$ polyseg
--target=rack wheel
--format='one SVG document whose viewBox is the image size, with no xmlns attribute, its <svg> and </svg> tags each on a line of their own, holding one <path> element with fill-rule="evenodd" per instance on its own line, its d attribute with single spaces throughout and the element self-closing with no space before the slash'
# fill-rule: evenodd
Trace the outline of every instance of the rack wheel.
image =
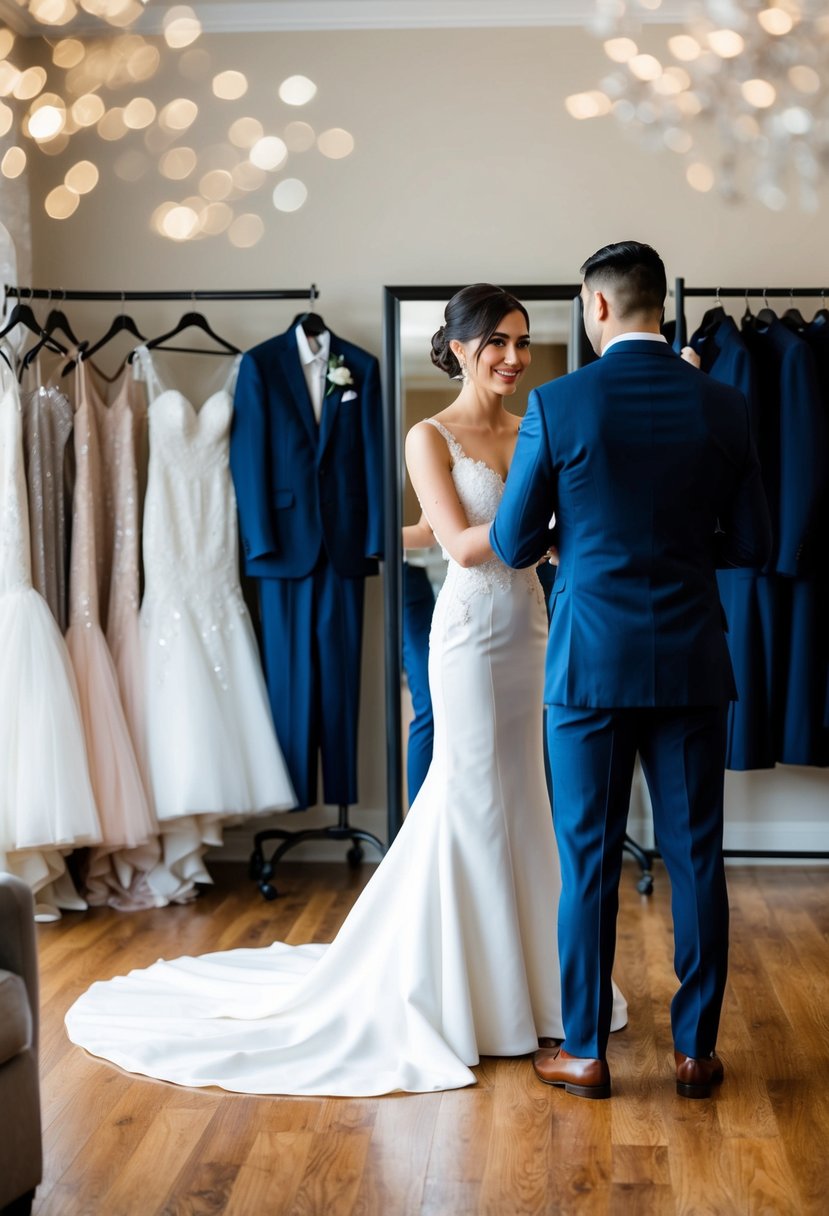
<svg viewBox="0 0 829 1216">
<path fill-rule="evenodd" d="M 349 865 L 353 868 L 359 866 L 363 859 L 364 855 L 362 847 L 358 844 L 354 844 L 349 850 L 346 856 L 346 859 Z"/>
<path fill-rule="evenodd" d="M 249 876 L 251 880 L 258 881 L 262 876 L 264 865 L 264 858 L 261 853 L 256 852 L 251 855 L 249 863 Z"/>
<path fill-rule="evenodd" d="M 258 884 L 261 895 L 268 901 L 272 901 L 276 899 L 278 895 L 276 888 L 269 883 L 264 881 L 262 881 Z"/>
<path fill-rule="evenodd" d="M 637 891 L 644 895 L 650 896 L 653 891 L 653 875 L 647 872 L 641 875 L 641 877 L 637 883 Z"/>
</svg>

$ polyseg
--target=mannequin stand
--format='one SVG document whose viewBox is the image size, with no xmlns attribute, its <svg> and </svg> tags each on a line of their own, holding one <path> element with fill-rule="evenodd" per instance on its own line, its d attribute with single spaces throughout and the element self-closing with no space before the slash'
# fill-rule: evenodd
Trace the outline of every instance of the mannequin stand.
<svg viewBox="0 0 829 1216">
<path fill-rule="evenodd" d="M 257 884 L 261 893 L 266 900 L 272 900 L 278 897 L 278 889 L 269 881 L 273 876 L 275 866 L 289 850 L 306 841 L 314 839 L 347 840 L 353 842 L 345 857 L 350 867 L 357 867 L 363 859 L 364 854 L 360 842 L 371 844 L 377 849 L 381 857 L 385 854 L 385 847 L 379 839 L 370 833 L 349 824 L 349 805 L 341 804 L 338 808 L 338 821 L 336 825 L 291 832 L 284 829 L 268 829 L 256 834 L 249 865 L 250 876 Z M 263 844 L 272 839 L 282 840 L 268 861 L 264 856 Z"/>
</svg>

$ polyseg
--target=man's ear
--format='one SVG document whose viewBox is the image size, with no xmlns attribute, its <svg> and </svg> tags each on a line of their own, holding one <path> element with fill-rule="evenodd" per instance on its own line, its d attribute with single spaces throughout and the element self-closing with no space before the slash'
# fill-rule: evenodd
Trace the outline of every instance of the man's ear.
<svg viewBox="0 0 829 1216">
<path fill-rule="evenodd" d="M 598 290 L 595 293 L 595 314 L 598 321 L 603 322 L 607 320 L 610 311 L 608 299 L 602 291 Z"/>
</svg>

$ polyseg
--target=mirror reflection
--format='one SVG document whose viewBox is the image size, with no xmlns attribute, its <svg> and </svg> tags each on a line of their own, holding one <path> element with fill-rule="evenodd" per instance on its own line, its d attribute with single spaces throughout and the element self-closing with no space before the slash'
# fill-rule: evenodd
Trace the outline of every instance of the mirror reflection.
<svg viewBox="0 0 829 1216">
<path fill-rule="evenodd" d="M 445 576 L 446 563 L 437 544 L 430 549 L 408 550 L 403 559 L 402 581 L 401 698 L 403 805 L 407 808 L 413 800 L 427 772 L 432 754 L 432 717 L 428 683 L 428 656 L 429 634 L 435 598 Z M 418 422 L 441 412 L 454 400 L 461 387 L 432 365 L 430 354 L 432 336 L 442 323 L 447 299 L 401 300 L 399 329 L 401 428 L 400 451 L 407 431 Z M 532 362 L 524 374 L 518 392 L 508 400 L 509 410 L 523 417 L 531 389 L 566 373 L 573 310 L 570 300 L 524 300 L 530 316 Z M 417 499 L 404 468 L 402 483 L 401 524 L 416 524 L 421 515 Z"/>
</svg>

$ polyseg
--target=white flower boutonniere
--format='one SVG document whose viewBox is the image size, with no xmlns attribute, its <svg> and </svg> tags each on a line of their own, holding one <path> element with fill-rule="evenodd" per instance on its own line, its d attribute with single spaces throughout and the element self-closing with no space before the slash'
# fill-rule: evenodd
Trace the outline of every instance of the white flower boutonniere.
<svg viewBox="0 0 829 1216">
<path fill-rule="evenodd" d="M 336 389 L 353 385 L 354 381 L 351 371 L 344 363 L 344 356 L 340 355 L 329 358 L 327 376 L 328 385 L 325 396 L 331 395 Z"/>
</svg>

